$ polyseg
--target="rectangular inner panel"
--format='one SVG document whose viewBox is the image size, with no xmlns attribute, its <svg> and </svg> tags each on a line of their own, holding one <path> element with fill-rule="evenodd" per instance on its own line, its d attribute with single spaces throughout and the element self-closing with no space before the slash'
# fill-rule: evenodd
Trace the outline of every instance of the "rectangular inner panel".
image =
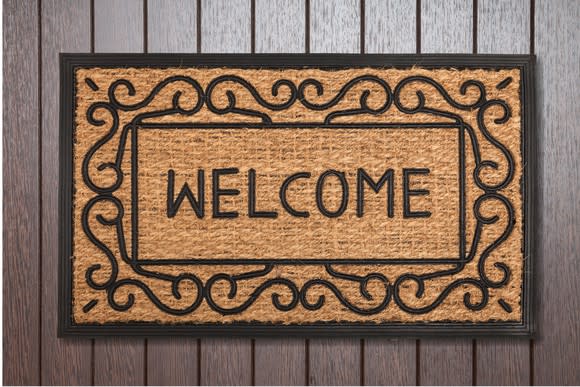
<svg viewBox="0 0 580 387">
<path fill-rule="evenodd" d="M 252 129 L 242 128 L 214 129 L 138 128 L 137 160 L 138 170 L 138 259 L 373 259 L 458 259 L 460 246 L 460 193 L 458 128 L 384 128 L 368 129 L 274 128 Z M 318 207 L 316 196 L 318 178 L 328 170 L 344 172 L 348 190 L 345 212 L 335 217 L 324 216 Z M 343 197 L 343 185 L 336 176 L 331 174 L 321 184 L 321 201 L 328 212 L 333 213 L 340 208 Z M 237 212 L 236 218 L 214 218 L 212 196 L 213 183 L 212 170 L 238 168 L 238 173 L 220 175 L 219 189 L 239 189 L 239 195 L 219 197 L 219 212 Z M 204 182 L 203 218 L 199 218 L 186 196 L 172 217 L 168 216 L 169 202 L 174 203 L 186 183 L 201 207 L 198 180 L 199 170 L 203 170 Z M 376 182 L 389 170 L 385 183 L 376 194 L 368 183 L 364 183 L 364 211 L 362 216 L 357 216 L 357 198 L 360 191 L 357 186 L 357 172 L 361 168 Z M 288 204 L 297 211 L 310 213 L 308 217 L 296 217 L 285 210 L 280 198 L 280 189 L 287 177 L 300 172 L 309 173 L 311 177 L 294 180 L 289 186 L 286 197 Z M 248 208 L 250 169 L 255 171 L 255 211 L 276 212 L 277 218 L 250 218 Z M 404 213 L 405 169 L 407 173 L 408 214 Z M 392 181 L 392 213 L 389 215 L 389 186 Z M 418 212 L 430 212 L 430 217 L 411 217 Z M 417 190 L 429 190 L 428 195 L 413 195 Z M 168 185 L 173 187 L 173 196 L 168 199 Z"/>
</svg>

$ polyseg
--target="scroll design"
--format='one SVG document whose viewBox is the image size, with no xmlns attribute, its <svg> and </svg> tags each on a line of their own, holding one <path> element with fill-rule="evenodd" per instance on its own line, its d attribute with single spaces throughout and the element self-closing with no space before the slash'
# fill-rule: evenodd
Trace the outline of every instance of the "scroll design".
<svg viewBox="0 0 580 387">
<path fill-rule="evenodd" d="M 270 288 L 272 306 L 282 312 L 291 310 L 299 305 L 310 311 L 322 308 L 328 295 L 334 296 L 347 310 L 360 315 L 372 315 L 384 311 L 392 301 L 399 309 L 412 314 L 425 314 L 435 309 L 454 291 L 465 288 L 463 302 L 466 308 L 474 311 L 483 309 L 489 302 L 489 289 L 505 286 L 510 278 L 510 268 L 503 262 L 494 263 L 494 268 L 500 272 L 501 279 L 495 280 L 488 274 L 487 259 L 510 235 L 515 223 L 513 205 L 500 191 L 512 181 L 514 173 L 514 161 L 510 151 L 491 134 L 484 121 L 492 107 L 499 107 L 503 113 L 493 121 L 500 125 L 509 121 L 512 112 L 506 101 L 487 98 L 484 84 L 476 80 L 467 80 L 459 88 L 460 100 L 454 99 L 439 82 L 424 76 L 411 76 L 400 81 L 393 90 L 385 80 L 373 75 L 365 75 L 349 80 L 334 96 L 326 97 L 323 84 L 315 79 L 306 79 L 297 85 L 288 79 L 280 79 L 272 84 L 269 97 L 261 94 L 256 87 L 242 77 L 231 75 L 224 75 L 211 80 L 205 89 L 194 79 L 184 76 L 169 77 L 157 84 L 145 98 L 136 102 L 122 102 L 136 98 L 135 86 L 127 79 L 116 80 L 108 87 L 108 101 L 94 102 L 86 112 L 87 122 L 96 127 L 107 126 L 108 130 L 85 154 L 82 165 L 82 181 L 96 194 L 85 206 L 82 212 L 82 227 L 89 240 L 107 257 L 108 265 L 105 271 L 101 264 L 90 265 L 85 274 L 86 282 L 93 289 L 106 292 L 109 305 L 116 311 L 128 311 L 135 303 L 135 290 L 139 289 L 157 308 L 171 315 L 185 315 L 193 312 L 205 301 L 211 309 L 224 315 L 235 315 L 248 309 Z M 272 275 L 275 264 L 268 264 L 260 269 L 240 274 L 217 273 L 204 283 L 196 274 L 188 272 L 177 275 L 170 275 L 144 269 L 133 254 L 127 252 L 123 227 L 124 208 L 121 202 L 114 194 L 123 182 L 122 164 L 128 133 L 135 130 L 144 120 L 170 115 L 194 116 L 205 106 L 216 115 L 234 114 L 259 119 L 266 126 L 274 124 L 267 112 L 287 109 L 298 103 L 311 110 L 328 112 L 318 126 L 331 125 L 336 117 L 364 114 L 381 115 L 394 105 L 400 112 L 410 115 L 421 113 L 453 120 L 467 133 L 475 159 L 474 181 L 484 192 L 474 203 L 473 213 L 476 219 L 475 230 L 469 253 L 451 269 L 420 275 L 407 273 L 391 280 L 381 273 L 373 272 L 364 276 L 340 272 L 330 264 L 311 264 L 324 266 L 328 278 L 312 278 L 300 286 L 290 279 Z M 481 251 L 477 266 L 478 278 L 460 278 L 451 282 L 428 304 L 423 302 L 428 281 L 461 273 L 466 264 L 474 260 L 478 251 L 481 234 L 484 228 L 499 221 L 499 214 L 488 218 L 481 213 L 481 207 L 491 201 L 499 201 L 506 210 L 506 227 L 494 242 Z M 113 228 L 117 236 L 117 253 L 98 238 L 89 219 L 97 203 L 115 207 L 116 216 L 109 218 L 96 214 L 96 222 L 104 227 Z M 499 183 L 488 182 L 484 175 L 486 169 L 498 170 L 501 161 L 482 159 L 479 143 L 482 139 L 498 149 L 506 163 L 505 174 Z M 187 306 L 178 309 L 163 302 L 148 285 L 152 280 L 167 282 L 171 289 L 170 294 L 176 301 L 188 296 Z M 353 109 L 333 110 L 357 84 L 373 84 L 375 88 L 363 90 L 359 98 L 359 107 Z M 117 137 L 118 143 L 115 159 L 93 167 L 92 160 L 98 150 Z M 170 84 L 179 85 L 168 106 L 160 110 L 148 109 L 152 102 Z M 263 110 L 259 111 L 240 104 L 231 84 L 241 86 Z M 424 92 L 425 88 L 434 89 L 451 109 L 443 110 L 433 107 Z M 369 307 L 347 297 L 339 284 L 358 285 L 359 297 L 374 305 Z M 237 301 L 239 283 L 260 280 L 246 299 Z M 452 110 L 475 112 L 480 138 L 475 130 Z M 130 266 L 143 280 L 134 278 L 119 279 L 119 261 Z M 370 96 L 378 86 L 385 98 L 378 108 L 371 108 L 368 103 Z M 93 174 L 114 171 L 114 182 L 106 185 L 95 182 Z M 120 126 L 119 111 L 136 113 L 131 122 L 124 124 L 121 133 L 117 133 Z M 227 300 L 221 299 L 213 290 L 217 283 L 228 284 Z M 371 295 L 367 287 L 371 281 L 377 281 L 382 285 L 381 295 Z M 225 91 L 227 106 L 216 106 L 214 95 Z M 318 98 L 327 102 L 314 102 L 307 97 L 309 88 L 314 88 Z M 408 89 L 415 93 L 416 103 L 410 106 L 405 95 Z M 315 288 L 327 289 L 313 301 L 308 297 Z M 404 284 L 415 283 L 416 291 L 410 297 Z M 188 107 L 184 101 L 190 93 L 196 102 Z M 97 110 L 108 115 L 108 121 L 97 117 Z M 180 290 L 186 283 L 192 290 L 185 294 Z M 86 313 L 96 304 L 94 300 L 85 306 Z M 128 288 L 123 301 L 118 290 Z M 475 90 L 475 97 L 466 95 L 470 89 Z M 504 310 L 512 309 L 501 300 Z M 474 289 L 480 298 L 471 296 Z M 282 291 L 286 297 L 290 301 L 283 301 Z"/>
</svg>

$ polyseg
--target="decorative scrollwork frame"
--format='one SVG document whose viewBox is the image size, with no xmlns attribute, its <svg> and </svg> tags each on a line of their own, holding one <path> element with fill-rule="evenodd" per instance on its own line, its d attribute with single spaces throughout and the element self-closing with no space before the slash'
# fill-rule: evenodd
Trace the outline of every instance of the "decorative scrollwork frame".
<svg viewBox="0 0 580 387">
<path fill-rule="evenodd" d="M 355 56 L 323 55 L 316 56 L 172 55 L 98 55 L 62 54 L 61 60 L 61 260 L 60 335 L 90 335 L 113 334 L 162 335 L 187 333 L 204 334 L 331 334 L 345 332 L 354 334 L 471 335 L 504 334 L 530 335 L 533 329 L 531 307 L 531 257 L 533 237 L 532 227 L 534 154 L 533 141 L 533 91 L 532 86 L 533 58 L 526 56 L 396 56 L 374 55 Z M 409 67 L 518 68 L 521 72 L 522 161 L 524 166 L 522 184 L 525 263 L 522 296 L 522 320 L 518 322 L 399 324 L 305 324 L 301 325 L 241 324 L 163 325 L 139 323 L 96 325 L 76 324 L 72 318 L 72 250 L 72 139 L 75 99 L 75 69 L 85 67 L 118 67 L 141 66 L 170 67 L 178 65 L 216 67 L 227 66 L 247 68 L 260 67 L 283 68 L 310 66 L 322 68 L 375 67 Z M 511 117 L 511 107 L 503 100 L 487 98 L 485 86 L 477 80 L 468 80 L 461 85 L 458 93 L 465 95 L 471 88 L 479 94 L 473 103 L 462 103 L 454 100 L 441 84 L 426 76 L 410 76 L 393 85 L 374 75 L 365 75 L 349 80 L 338 93 L 324 103 L 310 102 L 304 90 L 314 88 L 319 96 L 324 95 L 323 85 L 315 79 L 306 79 L 298 84 L 286 79 L 276 80 L 271 86 L 271 96 L 276 97 L 283 88 L 288 96 L 284 102 L 272 103 L 244 78 L 232 75 L 222 75 L 211 80 L 205 89 L 194 79 L 183 76 L 169 77 L 157 84 L 143 100 L 137 103 L 123 103 L 119 95 L 135 95 L 134 85 L 127 79 L 117 79 L 108 88 L 108 101 L 93 102 L 86 113 L 88 123 L 98 127 L 106 124 L 94 116 L 96 111 L 106 111 L 112 119 L 109 131 L 85 154 L 82 166 L 82 182 L 95 193 L 82 210 L 82 226 L 87 238 L 108 257 L 110 275 L 106 281 L 97 281 L 92 276 L 102 268 L 100 264 L 91 265 L 85 273 L 86 282 L 93 290 L 106 292 L 109 306 L 116 311 L 127 311 L 134 305 L 135 297 L 131 292 L 123 304 L 115 299 L 116 290 L 128 286 L 140 288 L 154 306 L 169 314 L 184 315 L 194 312 L 204 301 L 213 310 L 224 315 L 235 314 L 246 309 L 267 289 L 275 285 L 284 287 L 290 296 L 290 302 L 282 302 L 278 293 L 272 293 L 271 306 L 279 311 L 287 311 L 299 304 L 307 310 L 318 310 L 325 304 L 324 295 L 312 302 L 306 295 L 313 286 L 325 286 L 345 308 L 362 315 L 371 315 L 384 310 L 391 302 L 409 314 L 424 314 L 436 308 L 453 289 L 466 284 L 479 292 L 479 301 L 473 302 L 470 291 L 463 294 L 464 307 L 474 311 L 483 309 L 489 301 L 488 290 L 506 285 L 511 269 L 503 262 L 494 263 L 501 279 L 492 279 L 485 264 L 487 256 L 509 236 L 514 226 L 514 209 L 511 201 L 500 193 L 513 179 L 514 159 L 509 150 L 488 132 L 484 118 L 490 108 L 500 109 L 502 114 L 494 119 L 496 124 L 506 123 Z M 350 301 L 331 280 L 314 278 L 299 286 L 284 277 L 265 279 L 244 302 L 233 308 L 224 307 L 211 292 L 216 281 L 226 281 L 231 289 L 227 297 L 234 298 L 239 281 L 267 276 L 278 263 L 297 263 L 291 260 L 267 260 L 258 262 L 264 268 L 240 274 L 217 273 L 205 282 L 191 272 L 174 275 L 163 274 L 148 269 L 146 265 L 163 263 L 140 260 L 134 241 L 130 253 L 126 248 L 123 221 L 125 210 L 122 202 L 113 194 L 121 186 L 124 176 L 121 166 L 129 135 L 134 148 L 139 129 L 173 127 L 184 124 L 155 122 L 155 118 L 175 114 L 194 118 L 204 105 L 215 115 L 235 114 L 254 118 L 243 127 L 349 127 L 333 120 L 342 116 L 364 114 L 379 115 L 392 108 L 409 115 L 423 113 L 446 119 L 436 126 L 459 130 L 460 166 L 465 146 L 471 145 L 475 161 L 472 180 L 484 193 L 474 200 L 473 212 L 476 224 L 469 250 L 466 250 L 464 225 L 465 199 L 461 197 L 459 259 L 438 261 L 455 267 L 420 275 L 409 273 L 390 279 L 378 271 L 362 276 L 342 272 L 332 266 L 346 261 L 306 259 L 298 263 L 323 266 L 330 277 L 349 281 L 358 287 L 361 297 L 371 299 L 366 286 L 371 280 L 383 283 L 384 292 L 379 304 L 370 308 L 363 308 Z M 430 305 L 418 308 L 408 305 L 400 294 L 401 284 L 415 282 L 417 298 L 421 298 L 425 290 L 425 281 L 461 272 L 467 263 L 475 259 L 481 231 L 487 225 L 498 222 L 499 216 L 485 216 L 479 210 L 485 201 L 497 201 L 504 207 L 507 218 L 505 229 L 478 257 L 478 277 L 455 280 L 448 284 Z M 119 258 L 129 265 L 136 275 L 170 283 L 174 298 L 181 299 L 180 284 L 186 281 L 197 287 L 196 295 L 186 308 L 176 309 L 164 303 L 149 286 L 135 278 L 118 279 L 117 262 Z M 476 112 L 477 128 L 472 127 L 456 114 L 432 108 L 421 91 L 416 91 L 416 106 L 407 106 L 399 96 L 409 84 L 423 84 L 434 88 L 448 105 L 459 110 Z M 370 91 L 363 92 L 355 109 L 333 110 L 348 91 L 359 82 L 372 82 L 383 90 L 386 99 L 379 107 L 371 108 L 367 103 Z M 175 81 L 189 86 L 173 95 L 172 108 L 138 114 L 128 123 L 120 123 L 118 112 L 137 111 L 148 105 L 158 92 Z M 212 94 L 219 84 L 236 83 L 246 89 L 264 110 L 258 111 L 238 106 L 235 94 L 227 90 L 228 106 L 218 107 L 212 102 Z M 266 112 L 286 109 L 299 102 L 308 109 L 321 111 L 321 122 L 279 123 L 274 121 Z M 498 162 L 484 158 L 480 151 L 476 129 L 489 144 L 497 149 L 507 167 L 503 179 L 498 183 L 488 183 L 483 176 L 486 169 L 498 169 Z M 97 166 L 97 171 L 91 171 L 91 159 L 98 149 L 112 139 L 121 130 L 115 159 Z M 92 232 L 89 219 L 92 215 L 102 226 L 112 227 L 117 236 L 119 257 Z M 92 212 L 97 203 L 108 203 L 116 208 L 116 216 L 110 219 Z M 114 170 L 114 183 L 102 187 L 90 177 L 106 170 Z M 137 195 L 132 194 L 131 208 L 132 238 L 138 229 Z M 195 127 L 237 127 L 243 124 L 196 122 Z M 184 108 L 181 103 L 184 94 L 194 91 L 194 107 Z M 216 264 L 248 264 L 246 260 L 229 261 L 215 260 Z M 508 314 L 512 307 L 502 299 L 497 301 Z M 137 173 L 131 173 L 131 185 L 136 193 Z M 460 174 L 460 196 L 464 194 L 465 176 Z M 83 311 L 88 312 L 95 306 L 96 300 L 84 305 Z M 389 123 L 354 124 L 354 126 L 385 126 Z M 505 88 L 512 80 L 507 78 L 495 87 Z M 378 263 L 374 260 L 347 262 L 351 264 Z M 98 86 L 88 77 L 85 81 L 93 90 Z M 428 124 L 414 123 L 409 126 L 420 127 Z M 385 258 L 381 263 L 397 263 Z"/>
</svg>

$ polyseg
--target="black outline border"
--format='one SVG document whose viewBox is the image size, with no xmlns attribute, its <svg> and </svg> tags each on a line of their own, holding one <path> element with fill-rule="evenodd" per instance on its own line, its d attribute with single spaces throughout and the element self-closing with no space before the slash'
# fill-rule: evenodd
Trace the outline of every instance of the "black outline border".
<svg viewBox="0 0 580 387">
<path fill-rule="evenodd" d="M 474 336 L 507 335 L 530 337 L 535 332 L 534 317 L 532 311 L 533 289 L 533 256 L 535 252 L 535 221 L 536 157 L 537 153 L 535 137 L 534 75 L 535 55 L 459 55 L 451 54 L 414 55 L 350 54 L 286 55 L 256 54 L 252 55 L 146 54 L 66 54 L 60 53 L 61 94 L 60 99 L 60 169 L 59 234 L 60 238 L 58 336 L 86 336 L 121 335 L 141 336 L 200 335 L 229 335 L 234 336 L 281 335 L 292 336 L 345 334 L 359 336 L 393 335 L 418 336 Z M 294 325 L 239 323 L 221 325 L 211 324 L 189 325 L 184 324 L 164 325 L 137 322 L 84 325 L 75 325 L 72 321 L 71 265 L 72 239 L 71 229 L 72 211 L 72 163 L 73 139 L 71 131 L 74 120 L 74 69 L 78 66 L 113 67 L 152 66 L 157 68 L 187 66 L 234 66 L 246 68 L 257 68 L 271 66 L 290 68 L 313 66 L 330 69 L 335 68 L 376 66 L 404 68 L 416 66 L 427 68 L 519 68 L 522 72 L 521 109 L 523 137 L 522 145 L 523 165 L 523 199 L 524 259 L 522 299 L 522 323 L 491 322 L 481 323 L 399 323 L 377 324 L 371 323 L 343 324 L 316 324 Z"/>
</svg>

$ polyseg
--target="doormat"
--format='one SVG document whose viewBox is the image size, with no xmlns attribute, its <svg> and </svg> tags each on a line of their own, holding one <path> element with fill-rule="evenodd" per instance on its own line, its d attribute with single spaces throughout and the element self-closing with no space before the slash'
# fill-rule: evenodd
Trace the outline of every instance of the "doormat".
<svg viewBox="0 0 580 387">
<path fill-rule="evenodd" d="M 289 334 L 524 334 L 531 334 L 532 189 L 534 176 L 532 58 L 527 56 L 235 55 L 61 55 L 61 282 L 60 335 Z"/>
</svg>

